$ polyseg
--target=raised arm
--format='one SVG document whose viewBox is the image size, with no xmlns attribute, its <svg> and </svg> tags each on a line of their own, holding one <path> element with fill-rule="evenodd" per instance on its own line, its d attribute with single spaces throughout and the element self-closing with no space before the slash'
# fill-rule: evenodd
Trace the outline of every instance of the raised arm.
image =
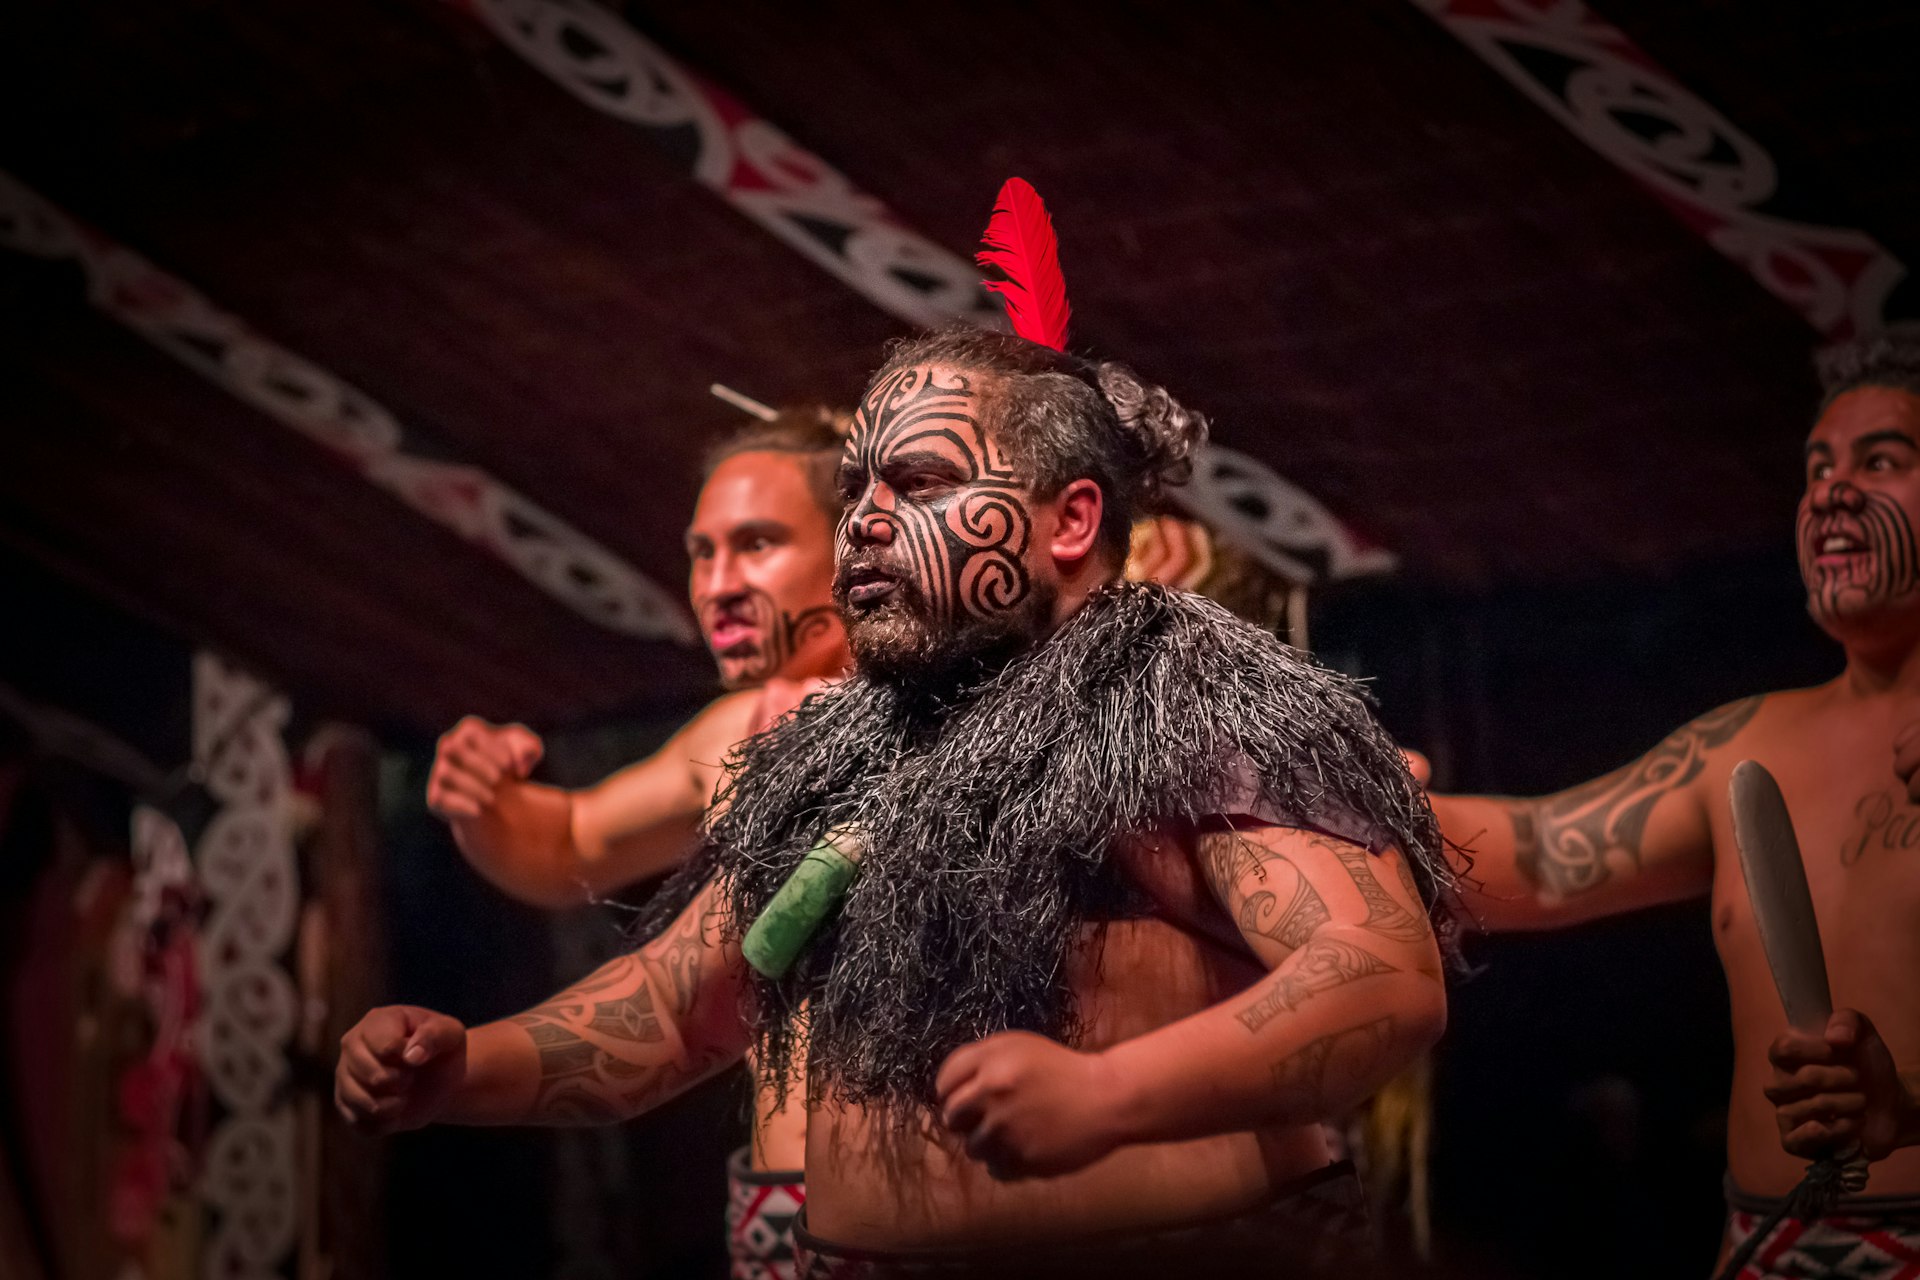
<svg viewBox="0 0 1920 1280">
<path fill-rule="evenodd" d="M 508 894 L 536 906 L 571 906 L 673 868 L 690 852 L 726 752 L 748 733 L 760 694 L 749 689 L 714 701 L 649 757 L 621 770 L 592 787 L 571 791 L 525 780 L 542 752 L 539 739 L 522 725 L 496 726 L 469 716 L 441 739 L 428 786 L 429 806 L 449 822 L 458 846 L 477 871 Z"/>
<path fill-rule="evenodd" d="M 482 1125 L 564 1125 L 610 1123 L 641 1114 L 741 1058 L 749 1040 L 740 1006 L 746 983 L 738 947 L 721 942 L 716 913 L 717 888 L 710 884 L 664 934 L 522 1014 L 468 1030 L 449 1016 L 403 1005 L 374 1009 L 344 1036 L 336 1076 L 336 1104 L 350 1123 L 366 1132 L 388 1133 L 436 1122 Z"/>
<path fill-rule="evenodd" d="M 1473 863 L 1464 894 L 1467 908 L 1488 927 L 1500 929 L 1548 928 L 1709 893 L 1713 869 L 1712 837 L 1701 779 L 1711 756 L 1729 751 L 1765 700 L 1762 696 L 1728 704 L 1681 727 L 1634 763 L 1586 784 L 1540 799 L 1432 795 L 1432 807 L 1449 841 L 1469 849 Z"/>
<path fill-rule="evenodd" d="M 1439 952 L 1401 859 L 1392 849 L 1378 856 L 1333 837 L 1288 828 L 1257 826 L 1239 832 L 1201 837 L 1199 851 L 1204 877 L 1270 975 L 1230 999 L 1144 1035 L 1096 1053 L 1081 1053 L 1023 1033 L 993 1037 L 955 1052 L 939 1074 L 943 1121 L 967 1140 L 967 1150 L 1003 1176 L 1050 1175 L 1078 1169 L 1121 1144 L 1177 1141 L 1222 1133 L 1313 1121 L 1342 1113 L 1375 1091 L 1443 1032 L 1446 1001 Z"/>
</svg>

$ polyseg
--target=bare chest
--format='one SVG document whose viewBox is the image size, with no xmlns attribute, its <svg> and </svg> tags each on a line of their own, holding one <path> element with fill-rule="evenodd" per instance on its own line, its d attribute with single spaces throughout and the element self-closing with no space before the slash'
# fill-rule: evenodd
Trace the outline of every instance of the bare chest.
<svg viewBox="0 0 1920 1280">
<path fill-rule="evenodd" d="M 1068 968 L 1081 1018 L 1080 1048 L 1098 1049 L 1153 1031 L 1239 993 L 1259 978 L 1264 971 L 1243 948 L 1231 948 L 1198 931 L 1160 916 L 1112 922 L 1089 929 Z"/>
<path fill-rule="evenodd" d="M 1883 1011 L 1912 1030 L 1896 1034 L 1920 1054 L 1920 996 L 1912 979 L 1920 970 L 1920 806 L 1913 805 L 1892 768 L 1891 726 L 1814 720 L 1793 733 L 1751 744 L 1750 753 L 1775 775 L 1792 813 L 1837 1004 Z M 1741 873 L 1727 794 L 1730 760 L 1719 763 L 1707 794 L 1715 848 L 1714 927 L 1734 1002 L 1737 1039 L 1743 1023 L 1769 1040 L 1780 1029 L 1781 1015 Z"/>
</svg>

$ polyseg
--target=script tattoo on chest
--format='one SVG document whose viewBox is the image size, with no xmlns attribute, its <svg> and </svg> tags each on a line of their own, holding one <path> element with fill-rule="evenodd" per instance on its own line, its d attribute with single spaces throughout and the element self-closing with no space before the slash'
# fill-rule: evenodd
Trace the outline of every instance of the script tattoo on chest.
<svg viewBox="0 0 1920 1280">
<path fill-rule="evenodd" d="M 1700 717 L 1672 733 L 1644 757 L 1625 768 L 1547 800 L 1512 803 L 1507 811 L 1514 830 L 1517 866 L 1535 885 L 1565 898 L 1596 888 L 1608 878 L 1607 854 L 1619 850 L 1638 866 L 1648 817 L 1660 800 L 1692 782 L 1704 770 L 1709 752 L 1729 743 L 1751 720 L 1764 701 L 1764 695 L 1737 701 Z"/>
<path fill-rule="evenodd" d="M 966 373 L 954 373 L 944 382 L 929 368 L 900 369 L 875 384 L 857 411 L 847 449 L 868 489 L 843 518 L 841 539 L 849 526 L 886 523 L 934 613 L 947 621 L 963 614 L 984 617 L 1012 608 L 1028 596 L 1030 581 L 1022 559 L 1030 540 L 1032 520 L 1022 483 L 986 428 L 982 398 Z M 953 481 L 920 497 L 893 487 L 922 465 Z M 871 484 L 876 477 L 890 482 L 883 486 Z"/>
<path fill-rule="evenodd" d="M 1852 822 L 1840 848 L 1840 865 L 1850 868 L 1869 855 L 1895 853 L 1920 847 L 1920 810 L 1899 801 L 1892 790 L 1882 790 L 1863 795 L 1854 806 Z"/>
</svg>

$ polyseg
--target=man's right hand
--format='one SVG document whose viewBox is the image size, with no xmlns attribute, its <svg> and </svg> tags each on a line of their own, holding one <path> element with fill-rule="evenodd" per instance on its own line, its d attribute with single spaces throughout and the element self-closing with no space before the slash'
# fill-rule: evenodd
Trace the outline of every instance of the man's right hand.
<svg viewBox="0 0 1920 1280">
<path fill-rule="evenodd" d="M 343 1036 L 336 1071 L 336 1106 L 349 1125 L 363 1133 L 382 1135 L 421 1127 L 435 1120 L 466 1075 L 467 1029 L 462 1023 L 442 1013 L 403 1004 L 373 1009 Z"/>
<path fill-rule="evenodd" d="M 500 784 L 524 781 L 540 760 L 544 750 L 540 737 L 521 724 L 497 725 L 469 715 L 440 738 L 427 786 L 427 804 L 433 812 L 447 820 L 482 818 L 495 807 Z"/>
<path fill-rule="evenodd" d="M 1920 720 L 1915 720 L 1896 732 L 1894 743 L 1894 772 L 1904 787 L 1909 800 L 1920 805 Z"/>
<path fill-rule="evenodd" d="M 1788 1029 L 1768 1049 L 1773 1072 L 1764 1094 L 1774 1103 L 1782 1145 L 1789 1153 L 1811 1160 L 1841 1155 L 1856 1147 L 1870 1160 L 1881 1160 L 1898 1147 L 1913 1145 L 1920 1136 L 1920 1103 L 1908 1091 L 1890 1053 L 1870 1019 L 1863 1012 L 1835 1010 L 1823 1031 Z"/>
</svg>

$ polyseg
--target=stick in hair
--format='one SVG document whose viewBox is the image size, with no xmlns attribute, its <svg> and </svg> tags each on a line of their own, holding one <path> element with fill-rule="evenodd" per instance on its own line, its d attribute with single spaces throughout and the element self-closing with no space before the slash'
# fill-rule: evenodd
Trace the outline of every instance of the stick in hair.
<svg viewBox="0 0 1920 1280">
<path fill-rule="evenodd" d="M 717 398 L 746 413 L 763 421 L 773 421 L 777 416 L 776 410 L 723 384 L 716 382 L 709 385 L 710 393 Z"/>
</svg>

